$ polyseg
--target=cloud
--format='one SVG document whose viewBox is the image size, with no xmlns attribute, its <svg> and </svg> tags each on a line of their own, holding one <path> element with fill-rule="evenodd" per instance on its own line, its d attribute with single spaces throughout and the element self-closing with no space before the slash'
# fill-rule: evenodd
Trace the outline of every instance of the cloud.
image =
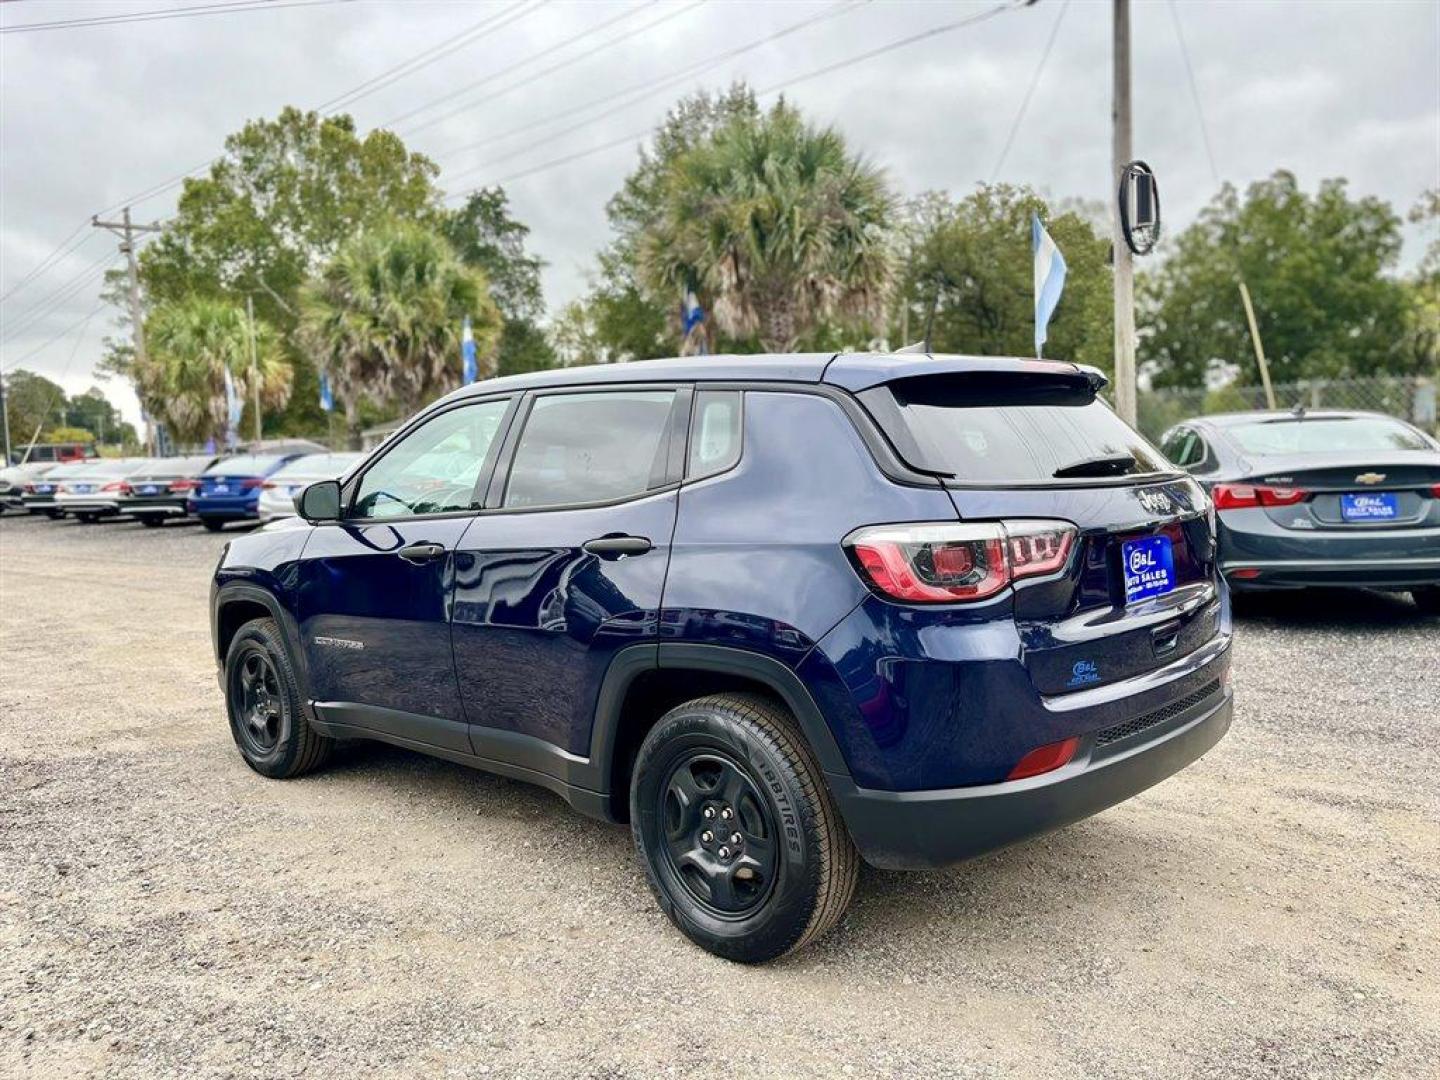
<svg viewBox="0 0 1440 1080">
<path fill-rule="evenodd" d="M 92 214 L 204 161 L 247 119 L 275 114 L 284 104 L 317 105 L 509 8 L 512 0 L 473 4 L 414 0 L 336 4 L 0 37 L 0 292 L 8 289 Z M 562 120 L 471 153 L 457 148 L 701 60 L 832 6 L 819 0 L 781 4 L 712 0 L 511 93 L 494 93 L 518 78 L 667 13 L 669 3 L 554 1 L 355 102 L 352 111 L 362 126 L 376 125 L 522 60 L 523 67 L 452 102 L 465 110 L 414 135 L 411 145 L 443 162 L 442 185 L 454 191 L 645 130 L 684 92 L 744 77 L 761 88 L 990 6 L 990 0 L 955 3 L 879 0 L 765 46 L 561 138 L 450 183 L 448 179 L 570 123 Z M 1242 185 L 1284 166 L 1311 188 L 1324 176 L 1348 176 L 1353 193 L 1380 195 L 1404 213 L 1424 189 L 1440 183 L 1440 27 L 1429 3 L 1311 3 L 1179 4 L 1221 177 Z M 1061 2 L 1045 1 L 800 84 L 784 92 L 815 119 L 836 125 L 907 194 L 938 187 L 962 193 L 991 173 Z M 1001 178 L 1033 185 L 1054 197 L 1105 198 L 1109 187 L 1110 5 L 1075 0 Z M 1172 236 L 1215 190 L 1168 4 L 1134 4 L 1135 151 L 1158 169 Z M 594 251 L 608 239 L 603 205 L 636 159 L 628 143 L 509 184 L 515 210 L 532 229 L 532 248 L 549 262 L 544 281 L 552 311 L 583 292 Z M 20 315 L 115 244 L 99 233 L 0 310 L 5 366 L 83 318 L 97 295 L 85 289 L 26 331 L 10 334 Z M 65 373 L 75 336 L 61 338 L 25 365 L 82 390 L 89 386 L 109 316 L 91 321 Z M 0 8 L 4 24 L 115 13 L 114 3 L 32 1 Z M 136 206 L 138 218 L 160 218 L 173 207 L 174 190 Z M 629 9 L 637 13 L 562 50 L 555 44 Z M 135 421 L 139 410 L 129 392 L 112 382 L 106 389 Z M 445 110 L 438 107 L 399 125 L 402 131 Z"/>
</svg>

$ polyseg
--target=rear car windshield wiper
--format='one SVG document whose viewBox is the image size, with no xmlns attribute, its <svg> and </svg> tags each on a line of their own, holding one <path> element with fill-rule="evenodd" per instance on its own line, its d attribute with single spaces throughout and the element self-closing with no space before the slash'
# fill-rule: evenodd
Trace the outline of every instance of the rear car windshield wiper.
<svg viewBox="0 0 1440 1080">
<path fill-rule="evenodd" d="M 1135 464 L 1135 458 L 1129 453 L 1116 453 L 1081 459 L 1056 469 L 1051 476 L 1058 478 L 1122 475 L 1130 471 Z"/>
</svg>

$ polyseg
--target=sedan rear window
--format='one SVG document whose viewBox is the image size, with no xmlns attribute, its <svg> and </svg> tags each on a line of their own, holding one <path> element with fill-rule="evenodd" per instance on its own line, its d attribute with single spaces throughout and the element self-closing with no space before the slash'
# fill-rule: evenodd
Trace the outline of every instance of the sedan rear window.
<svg viewBox="0 0 1440 1080">
<path fill-rule="evenodd" d="M 1421 433 L 1398 421 L 1385 417 L 1358 416 L 1271 419 L 1233 425 L 1226 431 L 1243 452 L 1257 456 L 1337 452 L 1400 450 L 1429 450 L 1434 448 Z"/>
<path fill-rule="evenodd" d="M 969 483 L 1005 485 L 1102 478 L 1174 471 L 1164 458 L 1087 387 L 1068 379 L 977 374 L 973 376 L 924 377 L 897 381 L 863 392 L 861 399 L 909 466 Z"/>
<path fill-rule="evenodd" d="M 278 455 L 261 455 L 259 456 L 239 456 L 228 458 L 218 462 L 206 471 L 205 475 L 218 476 L 264 476 L 282 459 Z"/>
</svg>

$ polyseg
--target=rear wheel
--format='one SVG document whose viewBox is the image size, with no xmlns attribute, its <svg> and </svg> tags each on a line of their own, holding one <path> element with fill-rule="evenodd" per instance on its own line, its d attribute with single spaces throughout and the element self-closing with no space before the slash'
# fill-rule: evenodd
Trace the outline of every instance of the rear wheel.
<svg viewBox="0 0 1440 1080">
<path fill-rule="evenodd" d="M 225 523 L 223 519 L 209 518 L 201 518 L 202 522 L 206 530 L 212 532 L 218 532 L 224 529 Z"/>
<path fill-rule="evenodd" d="M 164 522 L 163 516 L 155 515 L 142 515 L 139 519 L 142 525 L 148 528 L 154 528 L 162 526 Z"/>
<path fill-rule="evenodd" d="M 765 962 L 799 948 L 826 933 L 840 920 L 854 892 L 859 859 L 826 788 L 817 763 L 789 714 L 762 696 L 726 693 L 691 701 L 668 712 L 648 734 L 637 756 L 630 800 L 632 831 L 652 889 L 662 907 L 685 936 L 714 954 L 739 962 Z"/>
<path fill-rule="evenodd" d="M 1411 590 L 1411 595 L 1415 603 L 1422 613 L 1433 615 L 1440 615 L 1440 586 L 1429 586 Z"/>
<path fill-rule="evenodd" d="M 44 511 L 46 516 L 53 520 L 60 520 L 65 516 L 63 511 L 56 509 L 48 509 Z"/>
<path fill-rule="evenodd" d="M 92 512 L 81 512 L 76 514 L 77 520 L 84 524 L 94 524 L 98 519 L 98 515 Z"/>
<path fill-rule="evenodd" d="M 333 740 L 313 730 L 304 714 L 298 681 L 276 621 L 266 618 L 248 622 L 237 631 L 227 651 L 225 670 L 226 703 L 232 735 L 246 763 L 257 772 L 272 778 L 293 778 L 323 765 L 333 747 Z"/>
</svg>

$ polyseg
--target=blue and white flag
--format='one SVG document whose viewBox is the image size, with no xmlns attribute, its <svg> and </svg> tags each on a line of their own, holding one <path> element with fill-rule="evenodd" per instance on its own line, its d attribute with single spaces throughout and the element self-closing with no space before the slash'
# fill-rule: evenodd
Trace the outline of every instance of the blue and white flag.
<svg viewBox="0 0 1440 1080">
<path fill-rule="evenodd" d="M 701 306 L 692 288 L 686 292 L 681 304 L 682 338 L 687 340 L 691 335 L 705 320 L 705 311 Z M 700 346 L 700 354 L 704 355 L 706 351 L 705 341 L 702 335 Z"/>
<path fill-rule="evenodd" d="M 1034 256 L 1034 288 L 1035 346 L 1037 359 L 1042 356 L 1043 346 L 1047 339 L 1047 326 L 1059 302 L 1065 281 L 1067 268 L 1062 254 L 1036 215 L 1032 215 L 1032 244 Z"/>
<path fill-rule="evenodd" d="M 320 372 L 319 403 L 322 410 L 329 412 L 334 410 L 334 400 L 332 390 L 327 376 L 324 372 Z"/>
<path fill-rule="evenodd" d="M 478 380 L 478 366 L 476 345 L 473 334 L 471 319 L 468 315 L 464 318 L 462 333 L 462 361 L 463 367 L 462 378 L 463 384 L 468 385 Z"/>
<path fill-rule="evenodd" d="M 224 381 L 227 420 L 226 437 L 227 445 L 235 445 L 238 441 L 238 429 L 244 406 L 243 401 L 237 392 L 232 373 L 227 364 L 222 366 Z"/>
</svg>

